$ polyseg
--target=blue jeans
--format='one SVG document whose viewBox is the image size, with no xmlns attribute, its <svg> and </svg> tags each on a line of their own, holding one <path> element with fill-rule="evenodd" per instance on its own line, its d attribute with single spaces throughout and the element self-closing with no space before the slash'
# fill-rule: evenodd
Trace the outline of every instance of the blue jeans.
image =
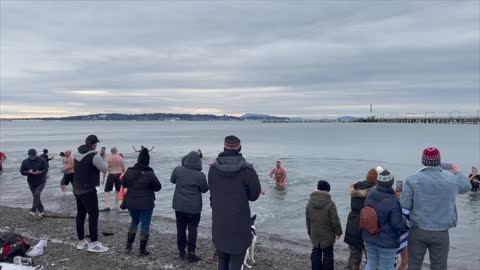
<svg viewBox="0 0 480 270">
<path fill-rule="evenodd" d="M 365 242 L 365 247 L 367 254 L 367 264 L 365 270 L 395 270 L 394 263 L 395 265 L 395 257 L 397 249 L 395 248 L 392 249 L 382 248 L 372 244 Z"/>
<path fill-rule="evenodd" d="M 143 235 L 149 235 L 149 231 L 153 212 L 153 208 L 149 209 L 139 210 L 132 209 L 129 209 L 129 213 L 131 217 L 132 221 L 131 220 L 130 231 L 132 232 L 136 232 L 139 225 L 141 222 L 140 230 L 140 234 Z"/>
</svg>

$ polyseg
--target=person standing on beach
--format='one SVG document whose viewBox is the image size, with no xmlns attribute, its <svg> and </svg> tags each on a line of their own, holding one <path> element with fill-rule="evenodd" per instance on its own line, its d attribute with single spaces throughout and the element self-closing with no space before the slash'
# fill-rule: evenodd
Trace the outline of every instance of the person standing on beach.
<svg viewBox="0 0 480 270">
<path fill-rule="evenodd" d="M 400 235 L 406 226 L 402 219 L 402 210 L 399 202 L 392 187 L 394 182 L 394 176 L 387 170 L 385 170 L 378 175 L 376 186 L 369 191 L 365 201 L 365 206 L 373 208 L 378 219 L 378 232 L 372 234 L 364 230 L 362 234 L 367 255 L 367 264 L 365 270 L 375 270 L 379 269 L 386 270 L 394 270 L 395 260 L 397 250 L 400 245 Z"/>
<path fill-rule="evenodd" d="M 334 252 L 333 248 L 335 241 L 339 239 L 342 234 L 342 230 L 335 203 L 332 201 L 330 193 L 330 185 L 327 181 L 321 180 L 317 184 L 317 190 L 311 193 L 309 201 L 306 208 L 306 221 L 307 231 L 312 243 L 313 247 L 311 255 L 311 262 L 312 270 L 334 270 Z"/>
<path fill-rule="evenodd" d="M 53 159 L 55 157 L 51 157 L 51 159 L 48 155 L 48 149 L 43 149 L 43 154 L 40 156 L 45 159 L 47 163 L 47 166 L 49 166 L 49 161 Z"/>
<path fill-rule="evenodd" d="M 250 224 L 251 220 L 251 214 L 249 201 L 256 201 L 260 195 L 261 188 L 258 176 L 252 165 L 246 162 L 241 153 L 241 144 L 240 139 L 235 136 L 227 136 L 224 141 L 224 151 L 220 153 L 215 162 L 211 165 L 208 175 L 208 184 L 210 189 L 212 213 L 212 240 L 218 255 L 218 259 L 217 270 L 240 270 L 243 264 L 246 251 L 251 244 L 253 237 Z"/>
<path fill-rule="evenodd" d="M 105 192 L 105 211 L 111 211 L 110 204 L 110 193 L 115 186 L 115 208 L 118 208 L 119 200 L 119 195 L 118 197 L 120 191 L 121 183 L 120 177 L 123 172 L 125 172 L 125 167 L 123 158 L 119 155 L 116 147 L 111 147 L 111 155 L 107 156 L 108 168 L 108 175 L 104 190 Z M 102 179 L 102 185 L 104 182 Z"/>
<path fill-rule="evenodd" d="M 422 163 L 425 167 L 415 174 L 407 178 L 404 184 L 403 192 L 401 193 L 400 200 L 402 207 L 410 211 L 410 222 L 411 226 L 408 238 L 408 270 L 420 270 L 422 267 L 427 248 L 428 249 L 431 263 L 431 269 L 444 270 L 448 269 L 449 237 L 449 229 L 457 225 L 456 194 L 463 194 L 467 192 L 471 189 L 471 184 L 467 177 L 461 173 L 460 168 L 455 164 L 451 164 L 451 174 L 443 172 L 440 166 L 441 162 L 441 155 L 439 150 L 434 147 L 425 148 L 422 154 Z"/>
<path fill-rule="evenodd" d="M 271 178 L 275 179 L 276 183 L 277 186 L 282 187 L 286 185 L 286 179 L 287 175 L 286 171 L 282 166 L 280 161 L 277 161 L 276 163 L 276 167 L 272 169 L 269 175 Z"/>
<path fill-rule="evenodd" d="M 206 193 L 209 189 L 206 177 L 202 170 L 202 164 L 200 155 L 201 151 L 199 152 L 192 151 L 181 159 L 182 165 L 175 168 L 172 173 L 170 181 L 176 185 L 173 200 L 172 207 L 175 211 L 177 228 L 177 243 L 180 258 L 185 259 L 189 262 L 196 262 L 201 259 L 195 254 L 197 237 L 197 229 L 200 221 L 202 208 L 202 193 Z M 188 255 L 185 251 L 186 246 L 188 249 Z M 188 241 L 186 232 L 188 228 Z"/>
<path fill-rule="evenodd" d="M 139 224 L 140 226 L 140 249 L 139 256 L 143 257 L 149 255 L 149 253 L 146 249 L 149 237 L 149 233 L 152 216 L 155 205 L 155 192 L 161 190 L 161 185 L 153 170 L 149 165 L 150 161 L 150 156 L 148 151 L 146 148 L 141 150 L 136 163 L 133 167 L 128 168 L 125 174 L 122 182 L 125 192 L 125 200 L 124 198 L 125 208 L 128 209 L 131 219 L 131 224 L 128 233 L 127 238 L 126 253 L 130 255 L 132 246 L 135 239 Z"/>
<path fill-rule="evenodd" d="M 480 175 L 478 175 L 478 170 L 476 167 L 472 167 L 472 170 L 470 176 L 469 174 L 469 179 L 472 187 L 471 190 L 472 192 L 476 192 L 479 190 L 480 182 Z"/>
<path fill-rule="evenodd" d="M 0 152 L 0 172 L 3 171 L 3 164 L 4 160 L 8 159 L 7 158 L 7 156 L 2 152 Z"/>
<path fill-rule="evenodd" d="M 77 245 L 77 250 L 82 250 L 87 249 L 87 251 L 100 253 L 110 250 L 98 241 L 98 221 L 99 213 L 97 192 L 96 187 L 100 185 L 100 172 L 106 173 L 108 170 L 108 164 L 100 154 L 95 151 L 99 141 L 96 135 L 90 135 L 85 139 L 85 144 L 78 147 L 78 153 L 75 154 L 74 163 L 74 171 L 73 192 L 76 198 L 77 210 L 76 222 L 77 236 L 79 241 Z M 89 225 L 90 243 L 84 238 L 84 225 L 87 213 L 89 217 L 88 221 Z"/>
<path fill-rule="evenodd" d="M 64 193 L 65 191 L 66 193 L 68 184 L 71 183 L 73 187 L 74 171 L 74 158 L 70 150 L 66 150 L 64 154 L 63 161 L 63 177 L 61 181 L 61 188 Z"/>
<path fill-rule="evenodd" d="M 348 216 L 345 235 L 344 242 L 348 244 L 350 251 L 347 268 L 349 270 L 359 270 L 362 260 L 362 256 L 365 249 L 364 243 L 362 237 L 362 232 L 360 228 L 360 212 L 364 206 L 364 203 L 368 193 L 368 190 L 376 184 L 378 175 L 377 171 L 374 169 L 370 169 L 367 174 L 366 180 L 357 182 L 351 185 L 349 189 L 349 192 L 351 196 L 351 211 Z"/>
<path fill-rule="evenodd" d="M 31 210 L 29 215 L 35 216 L 37 211 L 39 217 L 43 217 L 44 213 L 44 207 L 41 201 L 41 193 L 45 187 L 46 181 L 46 177 L 48 169 L 47 161 L 41 157 L 37 156 L 37 151 L 34 149 L 30 149 L 28 152 L 28 158 L 23 161 L 20 168 L 21 175 L 27 176 L 27 180 L 28 184 L 33 196 L 33 201 Z"/>
</svg>

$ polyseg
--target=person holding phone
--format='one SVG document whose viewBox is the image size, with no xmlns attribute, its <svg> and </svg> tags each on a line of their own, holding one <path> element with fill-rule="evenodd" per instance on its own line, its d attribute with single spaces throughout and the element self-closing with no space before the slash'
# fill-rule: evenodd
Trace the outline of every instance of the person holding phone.
<svg viewBox="0 0 480 270">
<path fill-rule="evenodd" d="M 410 220 L 411 226 L 408 238 L 408 270 L 421 270 L 425 255 L 428 248 L 432 269 L 448 270 L 449 236 L 449 229 L 456 226 L 457 222 L 456 199 L 456 194 L 463 194 L 467 192 L 471 189 L 470 181 L 461 173 L 460 168 L 456 164 L 452 163 L 450 172 L 453 174 L 443 172 L 441 166 L 441 158 L 440 151 L 434 147 L 425 148 L 422 154 L 422 163 L 425 167 L 421 169 L 418 173 L 407 178 L 400 196 L 401 207 L 410 211 Z"/>
<path fill-rule="evenodd" d="M 48 169 L 47 161 L 41 157 L 37 156 L 37 151 L 34 149 L 30 149 L 28 152 L 28 158 L 23 161 L 20 168 L 20 173 L 25 176 L 27 176 L 27 180 L 28 184 L 33 196 L 33 201 L 31 210 L 29 215 L 35 216 L 38 210 L 38 217 L 43 217 L 44 213 L 44 207 L 41 201 L 41 194 L 45 186 L 46 182 L 46 176 Z"/>
<path fill-rule="evenodd" d="M 99 214 L 98 199 L 96 187 L 100 185 L 100 172 L 106 173 L 108 170 L 108 164 L 100 154 L 95 151 L 98 142 L 100 142 L 96 135 L 89 135 L 86 139 L 84 144 L 78 147 L 78 151 L 74 156 L 74 171 L 73 192 L 75 196 L 77 206 L 76 227 L 78 240 L 77 249 L 82 250 L 87 249 L 87 251 L 100 253 L 108 251 L 110 249 L 98 241 L 98 220 Z M 88 221 L 89 225 L 90 243 L 85 239 L 84 230 L 84 225 L 87 213 L 89 217 Z"/>
<path fill-rule="evenodd" d="M 471 189 L 472 192 L 476 192 L 479 190 L 480 182 L 480 175 L 478 174 L 478 170 L 476 167 L 472 166 L 471 175 L 470 173 L 469 178 L 471 185 L 472 188 Z"/>
</svg>

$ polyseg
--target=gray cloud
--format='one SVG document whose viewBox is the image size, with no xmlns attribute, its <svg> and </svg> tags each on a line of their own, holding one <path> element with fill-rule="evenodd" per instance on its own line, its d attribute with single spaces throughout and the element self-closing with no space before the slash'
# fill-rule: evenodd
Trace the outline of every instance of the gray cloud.
<svg viewBox="0 0 480 270">
<path fill-rule="evenodd" d="M 318 3 L 236 2 L 226 3 L 208 2 L 100 1 L 43 1 L 27 2 L 1 1 L 0 42 L 1 109 L 4 116 L 29 114 L 52 115 L 104 112 L 205 112 L 235 114 L 251 112 L 318 117 L 340 115 L 367 115 L 369 103 L 373 103 L 379 114 L 434 111 L 440 114 L 458 111 L 474 115 L 480 104 L 480 3 L 476 1 L 453 2 L 364 2 Z"/>
</svg>

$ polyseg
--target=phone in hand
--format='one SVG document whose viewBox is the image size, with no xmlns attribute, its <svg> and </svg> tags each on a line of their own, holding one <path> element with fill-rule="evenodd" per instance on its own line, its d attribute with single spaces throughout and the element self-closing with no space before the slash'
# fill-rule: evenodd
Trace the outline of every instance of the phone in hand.
<svg viewBox="0 0 480 270">
<path fill-rule="evenodd" d="M 396 184 L 396 192 L 403 192 L 403 181 L 397 181 Z"/>
<path fill-rule="evenodd" d="M 103 157 L 105 155 L 106 151 L 106 147 L 101 147 L 100 155 Z"/>
<path fill-rule="evenodd" d="M 441 163 L 440 167 L 444 170 L 451 170 L 452 168 L 452 164 L 450 163 Z"/>
</svg>

